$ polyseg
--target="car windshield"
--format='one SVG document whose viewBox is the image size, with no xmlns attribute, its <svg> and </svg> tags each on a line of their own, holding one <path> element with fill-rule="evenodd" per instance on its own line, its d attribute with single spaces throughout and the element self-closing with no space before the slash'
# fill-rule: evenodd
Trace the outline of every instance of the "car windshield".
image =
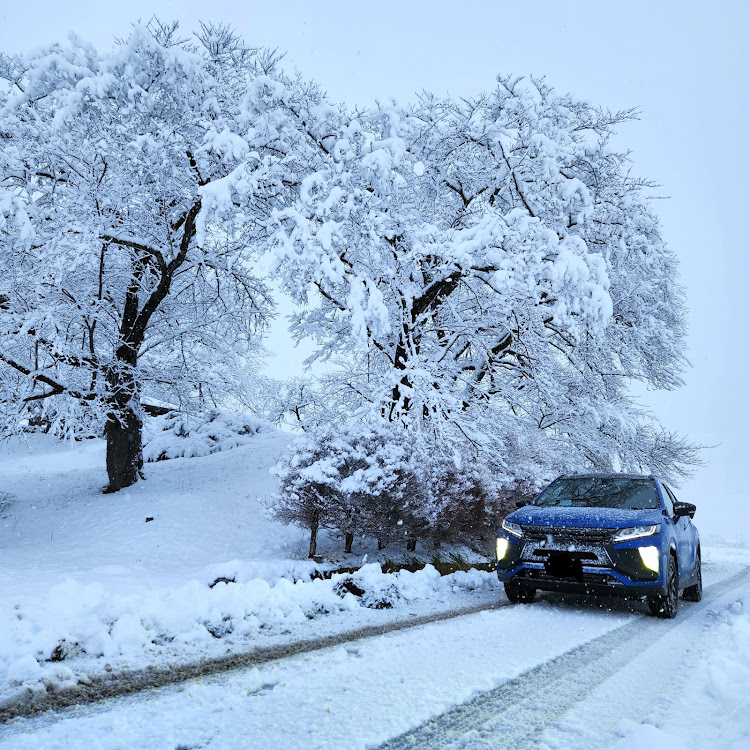
<svg viewBox="0 0 750 750">
<path fill-rule="evenodd" d="M 577 477 L 556 479 L 535 501 L 533 505 L 544 506 L 610 508 L 640 510 L 647 509 L 659 509 L 660 505 L 654 481 L 647 478 L 603 477 Z"/>
</svg>

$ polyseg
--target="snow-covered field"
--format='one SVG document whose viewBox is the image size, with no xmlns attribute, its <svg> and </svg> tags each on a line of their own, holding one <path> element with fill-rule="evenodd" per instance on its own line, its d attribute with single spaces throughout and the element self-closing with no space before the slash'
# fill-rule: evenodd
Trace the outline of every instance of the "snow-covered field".
<svg viewBox="0 0 750 750">
<path fill-rule="evenodd" d="M 350 577 L 311 581 L 304 532 L 265 520 L 258 498 L 273 492 L 274 481 L 267 471 L 290 436 L 266 431 L 244 446 L 213 455 L 147 464 L 147 481 L 114 496 L 97 493 L 105 481 L 102 443 L 60 445 L 42 437 L 0 459 L 0 491 L 13 493 L 19 500 L 0 514 L 0 702 L 30 691 L 54 690 L 103 673 L 145 666 L 171 664 L 350 630 L 365 625 L 390 623 L 462 606 L 506 600 L 493 575 L 474 571 L 441 578 L 434 569 L 386 576 L 372 564 Z M 750 579 L 732 579 L 750 566 L 750 550 L 715 547 L 704 550 L 707 601 L 689 606 L 673 626 L 644 616 L 644 607 L 615 603 L 602 607 L 582 599 L 546 597 L 533 606 L 509 606 L 278 660 L 253 670 L 207 678 L 62 714 L 14 720 L 0 730 L 0 748 L 372 748 L 482 693 L 512 682 L 527 670 L 602 638 L 658 627 L 655 645 L 624 660 L 614 675 L 599 679 L 583 700 L 538 729 L 538 747 L 699 748 L 750 748 Z M 235 580 L 210 587 L 218 577 Z M 469 743 L 443 746 L 480 747 Z"/>
<path fill-rule="evenodd" d="M 11 454 L 0 452 L 0 489 L 16 495 L 20 500 L 4 513 L 0 523 L 0 590 L 3 594 L 37 595 L 70 578 L 85 583 L 102 583 L 108 592 L 127 594 L 147 588 L 174 587 L 202 576 L 207 566 L 234 559 L 262 561 L 265 568 L 272 566 L 274 560 L 299 559 L 306 547 L 302 531 L 267 521 L 257 500 L 272 491 L 276 482 L 267 470 L 290 439 L 290 435 L 277 432 L 259 435 L 256 444 L 196 459 L 178 459 L 145 465 L 146 481 L 111 496 L 98 492 L 107 482 L 104 461 L 104 442 L 97 440 L 63 445 L 42 435 L 30 438 L 30 447 L 16 446 Z"/>
</svg>

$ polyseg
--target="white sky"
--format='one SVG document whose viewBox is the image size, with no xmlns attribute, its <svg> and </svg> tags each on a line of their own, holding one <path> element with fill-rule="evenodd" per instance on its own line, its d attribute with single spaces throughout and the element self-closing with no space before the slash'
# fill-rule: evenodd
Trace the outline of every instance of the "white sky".
<svg viewBox="0 0 750 750">
<path fill-rule="evenodd" d="M 17 52 L 63 38 L 70 30 L 99 46 L 109 46 L 113 36 L 126 34 L 130 22 L 157 14 L 163 20 L 179 19 L 185 33 L 197 28 L 198 19 L 230 22 L 250 43 L 276 47 L 287 52 L 286 65 L 321 83 L 332 98 L 365 105 L 377 98 L 407 99 L 421 88 L 461 96 L 492 88 L 497 73 L 545 75 L 550 84 L 609 108 L 641 107 L 642 120 L 622 128 L 621 143 L 632 149 L 636 173 L 658 181 L 668 199 L 657 204 L 666 240 L 679 256 L 690 309 L 690 358 L 694 366 L 686 375 L 686 386 L 675 393 L 647 393 L 645 401 L 666 426 L 716 448 L 705 453 L 708 464 L 678 495 L 701 506 L 697 520 L 704 533 L 720 531 L 733 540 L 738 533 L 750 544 L 750 494 L 746 472 L 746 435 L 750 421 L 748 332 L 743 314 L 750 262 L 742 237 L 750 198 L 747 124 L 750 118 L 750 5 L 743 0 L 706 2 L 629 0 L 618 4 L 593 0 L 525 0 L 478 0 L 465 6 L 438 1 L 358 3 L 295 0 L 291 2 L 135 0 L 119 4 L 85 0 L 38 0 L 28 3 L 0 0 L 0 51 Z M 281 325 L 273 331 L 283 353 L 270 368 L 275 375 L 287 374 L 300 367 L 301 355 L 287 350 Z"/>
</svg>

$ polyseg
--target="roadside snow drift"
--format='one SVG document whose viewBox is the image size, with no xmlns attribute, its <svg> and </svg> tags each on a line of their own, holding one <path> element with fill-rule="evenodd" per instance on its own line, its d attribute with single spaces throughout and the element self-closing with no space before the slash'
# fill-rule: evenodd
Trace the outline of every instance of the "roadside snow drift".
<svg viewBox="0 0 750 750">
<path fill-rule="evenodd" d="M 34 603 L 3 608 L 0 618 L 0 703 L 8 700 L 21 691 L 74 684 L 83 670 L 88 673 L 125 666 L 130 668 L 165 660 L 226 652 L 229 643 L 236 650 L 248 649 L 259 632 L 282 628 L 287 632 L 311 619 L 362 608 L 390 609 L 425 600 L 451 601 L 459 591 L 499 589 L 495 574 L 473 570 L 442 577 L 432 565 L 416 572 L 382 573 L 378 564 L 369 564 L 352 574 L 335 574 L 331 579 L 295 580 L 281 576 L 274 585 L 261 578 L 218 583 L 195 580 L 174 590 L 153 590 L 137 595 L 112 595 L 99 583 L 85 585 L 71 579 L 52 588 L 47 597 Z M 215 568 L 213 572 L 235 574 L 244 566 L 234 563 Z"/>
</svg>

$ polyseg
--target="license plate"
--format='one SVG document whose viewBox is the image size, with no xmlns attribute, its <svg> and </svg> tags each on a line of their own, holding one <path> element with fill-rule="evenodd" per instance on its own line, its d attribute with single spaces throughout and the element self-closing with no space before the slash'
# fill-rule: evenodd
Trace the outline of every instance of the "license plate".
<svg viewBox="0 0 750 750">
<path fill-rule="evenodd" d="M 583 574 L 582 563 L 580 559 L 569 554 L 552 552 L 545 562 L 545 570 L 547 574 L 555 578 L 566 579 L 571 579 L 581 581 L 583 580 Z"/>
</svg>

